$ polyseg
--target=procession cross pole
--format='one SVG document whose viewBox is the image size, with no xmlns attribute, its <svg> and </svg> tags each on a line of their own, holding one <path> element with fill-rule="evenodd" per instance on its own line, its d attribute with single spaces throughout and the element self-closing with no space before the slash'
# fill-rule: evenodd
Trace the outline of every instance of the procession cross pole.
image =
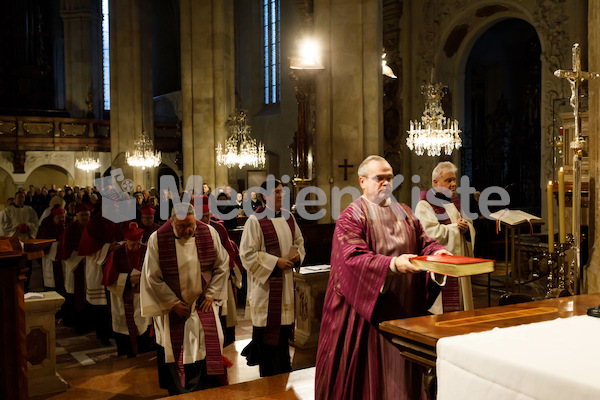
<svg viewBox="0 0 600 400">
<path fill-rule="evenodd" d="M 572 225 L 574 258 L 572 272 L 572 287 L 575 294 L 580 294 L 581 290 L 581 237 L 580 233 L 581 227 L 581 163 L 583 151 L 587 149 L 587 144 L 584 138 L 580 136 L 579 99 L 579 90 L 581 85 L 584 80 L 597 79 L 600 75 L 596 73 L 592 73 L 581 70 L 581 50 L 578 43 L 574 43 L 572 50 L 572 70 L 563 70 L 559 69 L 554 72 L 556 77 L 567 79 L 571 88 L 570 104 L 573 108 L 574 122 L 574 140 L 570 143 L 570 147 L 573 151 L 573 220 Z"/>
</svg>

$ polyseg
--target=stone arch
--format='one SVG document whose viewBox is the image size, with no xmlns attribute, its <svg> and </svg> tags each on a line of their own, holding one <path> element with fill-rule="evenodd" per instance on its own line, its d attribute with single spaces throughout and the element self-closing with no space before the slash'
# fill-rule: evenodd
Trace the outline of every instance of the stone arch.
<svg viewBox="0 0 600 400">
<path fill-rule="evenodd" d="M 498 0 L 472 2 L 462 9 L 460 4 L 452 2 L 437 3 L 427 2 L 422 13 L 431 15 L 433 21 L 419 37 L 419 48 L 424 50 L 417 57 L 418 82 L 428 82 L 432 63 L 436 68 L 436 80 L 444 82 L 448 86 L 453 98 L 457 99 L 452 106 L 452 116 L 462 122 L 465 118 L 464 70 L 470 53 L 475 42 L 493 25 L 503 20 L 514 18 L 523 20 L 533 26 L 537 33 L 541 48 L 541 144 L 540 187 L 552 177 L 553 170 L 551 140 L 554 134 L 553 115 L 553 101 L 558 98 L 563 91 L 563 83 L 552 75 L 555 69 L 569 64 L 570 47 L 571 43 L 568 33 L 565 29 L 565 22 L 568 18 L 564 3 L 549 1 L 537 2 L 533 1 Z M 453 159 L 454 163 L 460 163 L 459 154 L 455 153 Z M 558 20 L 557 15 L 563 17 Z"/>
<path fill-rule="evenodd" d="M 452 105 L 452 116 L 462 123 L 465 119 L 465 66 L 473 46 L 480 36 L 493 25 L 503 20 L 513 18 L 520 19 L 530 24 L 537 33 L 541 49 L 540 157 L 540 191 L 549 179 L 553 179 L 554 172 L 552 138 L 557 135 L 556 128 L 553 123 L 553 107 L 555 100 L 563 97 L 567 90 L 565 83 L 553 76 L 554 70 L 570 66 L 570 47 L 573 42 L 572 36 L 578 36 L 577 30 L 565 24 L 568 20 L 587 10 L 585 5 L 568 10 L 565 3 L 548 0 L 532 1 L 499 0 L 489 1 L 468 2 L 465 7 L 465 2 L 436 2 L 428 1 L 423 4 L 422 13 L 430 18 L 432 23 L 424 27 L 417 40 L 422 54 L 415 54 L 416 71 L 417 71 L 415 87 L 429 80 L 430 67 L 435 63 L 437 80 L 447 84 L 450 92 L 455 101 Z M 460 164 L 460 152 L 455 152 L 452 159 L 456 164 Z M 542 202 L 542 215 L 546 215 L 546 203 Z"/>
<path fill-rule="evenodd" d="M 23 181 L 27 181 L 32 172 L 38 168 L 45 165 L 53 165 L 65 171 L 70 176 L 70 184 L 72 184 L 75 173 L 75 156 L 74 152 L 69 152 L 33 151 L 29 151 L 26 153 L 25 166 L 25 173 L 22 179 Z"/>
<path fill-rule="evenodd" d="M 461 172 L 469 176 L 477 189 L 482 190 L 482 184 L 504 187 L 509 192 L 511 201 L 510 206 L 526 210 L 540 216 L 541 194 L 540 186 L 541 128 L 540 108 L 541 104 L 541 46 L 537 32 L 532 25 L 521 19 L 504 19 L 493 25 L 481 36 L 471 50 L 468 63 L 464 71 L 465 81 L 465 118 L 462 122 L 464 149 L 461 153 Z"/>
<path fill-rule="evenodd" d="M 48 188 L 53 184 L 60 188 L 66 185 L 73 186 L 74 180 L 73 176 L 66 169 L 61 166 L 50 164 L 45 164 L 37 167 L 33 170 L 29 172 L 25 181 L 24 187 L 28 187 L 29 185 L 33 185 L 37 187 L 43 187 L 45 184 Z"/>
</svg>

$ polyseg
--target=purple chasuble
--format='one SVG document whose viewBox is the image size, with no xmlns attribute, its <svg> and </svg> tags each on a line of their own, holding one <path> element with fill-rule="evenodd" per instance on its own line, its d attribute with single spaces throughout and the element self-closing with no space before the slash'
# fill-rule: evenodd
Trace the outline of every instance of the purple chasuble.
<svg viewBox="0 0 600 400">
<path fill-rule="evenodd" d="M 178 298 L 182 300 L 175 243 L 175 236 L 170 219 L 157 230 L 160 266 L 165 282 Z M 206 366 L 208 375 L 221 375 L 225 373 L 220 347 L 216 323 L 213 311 L 203 312 L 197 309 L 198 314 L 204 330 L 206 355 Z M 208 226 L 200 221 L 196 221 L 195 241 L 199 260 L 202 269 L 203 287 L 204 292 L 211 279 L 213 266 L 216 258 L 213 241 Z M 182 348 L 183 344 L 185 320 L 180 317 L 172 310 L 169 314 L 169 321 L 172 347 L 182 387 L 185 387 L 185 378 Z"/>
<path fill-rule="evenodd" d="M 431 203 L 427 198 L 427 193 L 431 192 L 440 203 L 453 203 L 460 214 L 461 212 L 460 196 L 452 196 L 450 199 L 441 192 L 434 188 L 420 192 L 420 200 L 426 201 L 433 209 L 440 224 L 447 225 L 452 223 L 444 207 L 442 206 Z M 443 313 L 461 310 L 460 303 L 459 285 L 458 278 L 456 277 L 447 276 L 445 286 L 441 288 L 442 296 Z M 435 292 L 431 295 L 438 296 Z M 435 301 L 434 297 L 431 302 Z"/>
<path fill-rule="evenodd" d="M 315 390 L 317 399 L 418 399 L 421 395 L 421 368 L 405 360 L 394 346 L 378 332 L 378 323 L 384 320 L 426 315 L 426 274 L 390 274 L 389 269 L 392 257 L 404 254 L 429 255 L 444 248 L 426 235 L 420 223 L 407 205 L 393 202 L 388 206 L 376 205 L 361 197 L 349 205 L 342 213 L 337 221 L 332 243 L 331 270 L 324 304 L 317 357 Z"/>
<path fill-rule="evenodd" d="M 281 270 L 276 266 L 269 279 L 269 301 L 267 319 L 263 341 L 265 344 L 275 346 L 279 343 L 281 320 L 281 307 L 283 287 L 283 279 Z M 269 218 L 264 217 L 258 220 L 263 235 L 266 252 L 275 256 L 281 257 L 281 252 L 278 237 L 274 226 L 272 222 Z M 295 241 L 295 224 L 293 219 L 288 211 L 281 209 L 281 216 L 286 219 L 292 235 L 292 241 Z M 256 209 L 256 213 L 262 212 L 264 208 L 260 207 Z"/>
</svg>

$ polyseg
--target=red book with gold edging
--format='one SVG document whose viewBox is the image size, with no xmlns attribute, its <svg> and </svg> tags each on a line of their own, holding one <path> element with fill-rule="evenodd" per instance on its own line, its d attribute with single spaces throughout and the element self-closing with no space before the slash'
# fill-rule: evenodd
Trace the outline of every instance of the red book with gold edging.
<svg viewBox="0 0 600 400">
<path fill-rule="evenodd" d="M 467 276 L 486 273 L 493 272 L 495 263 L 494 260 L 470 257 L 450 255 L 431 255 L 427 256 L 420 256 L 409 259 L 412 263 L 423 270 L 451 276 Z"/>
</svg>

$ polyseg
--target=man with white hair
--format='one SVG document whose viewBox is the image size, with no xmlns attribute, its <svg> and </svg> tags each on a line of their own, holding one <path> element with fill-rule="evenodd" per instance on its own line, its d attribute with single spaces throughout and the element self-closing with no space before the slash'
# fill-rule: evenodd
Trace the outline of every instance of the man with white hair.
<svg viewBox="0 0 600 400">
<path fill-rule="evenodd" d="M 473 249 L 475 234 L 472 221 L 463 215 L 460 198 L 457 194 L 456 174 L 457 170 L 456 166 L 449 161 L 438 163 L 432 172 L 432 188 L 421 193 L 420 200 L 415 209 L 415 213 L 428 235 L 444 246 L 454 255 L 465 256 L 473 256 Z M 448 277 L 446 284 L 441 290 L 442 294 L 433 305 L 431 311 L 436 314 L 464 309 L 473 309 L 473 301 L 470 277 L 463 277 L 459 279 L 454 277 Z"/>
<path fill-rule="evenodd" d="M 223 336 L 218 313 L 229 271 L 229 258 L 215 229 L 196 220 L 193 206 L 187 203 L 181 203 L 174 206 L 170 219 L 149 237 L 140 283 L 141 315 L 147 317 L 153 317 L 158 351 L 159 384 L 171 394 L 176 394 L 205 389 L 227 384 L 227 378 L 222 354 Z"/>
</svg>

